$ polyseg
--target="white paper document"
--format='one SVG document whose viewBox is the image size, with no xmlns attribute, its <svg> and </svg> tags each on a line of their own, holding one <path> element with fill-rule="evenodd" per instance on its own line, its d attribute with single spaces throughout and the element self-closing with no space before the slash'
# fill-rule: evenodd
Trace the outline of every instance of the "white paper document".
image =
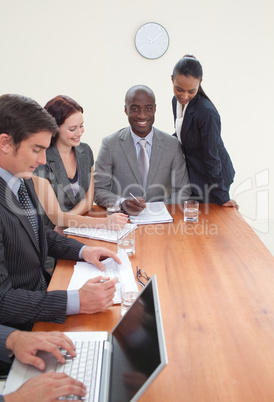
<svg viewBox="0 0 274 402">
<path fill-rule="evenodd" d="M 99 270 L 95 265 L 84 262 L 77 262 L 74 267 L 74 271 L 67 290 L 73 290 L 81 288 L 89 279 L 94 278 L 100 276 L 113 278 L 118 277 L 119 281 L 116 285 L 116 290 L 115 295 L 113 300 L 115 304 L 121 303 L 120 288 L 121 284 L 127 282 L 135 281 L 134 275 L 132 269 L 131 263 L 126 252 L 122 252 L 117 254 L 122 264 L 118 264 L 114 259 L 108 258 L 102 262 L 105 267 L 105 271 Z"/>
<path fill-rule="evenodd" d="M 143 224 L 151 224 L 158 223 L 173 222 L 173 218 L 172 217 L 169 213 L 164 202 L 154 202 L 150 203 L 146 203 L 146 207 L 138 216 L 134 216 L 130 215 L 130 218 L 129 216 L 131 222 L 138 225 Z"/>
<path fill-rule="evenodd" d="M 115 243 L 117 243 L 117 239 L 118 231 L 116 230 L 103 229 L 91 228 L 78 228 L 70 227 L 66 229 L 65 228 L 64 233 L 81 237 L 85 237 Z M 136 229 L 137 225 L 131 223 L 127 223 L 124 228 L 123 230 L 119 231 L 119 238 L 123 237 L 131 231 Z"/>
</svg>

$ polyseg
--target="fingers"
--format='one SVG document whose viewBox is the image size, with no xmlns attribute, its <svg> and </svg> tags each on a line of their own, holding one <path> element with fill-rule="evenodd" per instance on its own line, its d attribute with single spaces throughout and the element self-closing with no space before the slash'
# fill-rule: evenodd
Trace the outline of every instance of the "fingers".
<svg viewBox="0 0 274 402">
<path fill-rule="evenodd" d="M 142 202 L 137 202 L 136 200 L 132 199 L 133 200 L 128 200 L 126 201 L 126 205 L 129 210 L 131 210 L 139 212 L 144 208 L 142 204 L 140 203 Z"/>
<path fill-rule="evenodd" d="M 65 351 L 66 349 L 68 353 L 72 356 L 76 356 L 76 348 L 72 340 L 67 336 L 63 333 L 62 332 L 62 336 L 64 337 L 64 343 L 60 345 Z"/>
<path fill-rule="evenodd" d="M 128 215 L 123 213 L 119 213 L 118 215 L 124 218 L 128 219 Z"/>
<path fill-rule="evenodd" d="M 100 284 L 105 293 L 104 295 L 105 301 L 105 309 L 109 307 L 114 304 L 113 302 L 113 298 L 116 291 L 116 286 L 115 286 L 119 281 L 117 277 L 116 277 L 106 281 L 104 283 Z"/>
<path fill-rule="evenodd" d="M 109 278 L 102 283 L 101 284 L 101 285 L 104 290 L 108 290 L 110 289 L 115 291 L 116 289 L 115 285 L 119 282 L 119 281 L 117 277 L 110 279 Z"/>
<path fill-rule="evenodd" d="M 114 230 L 118 230 L 123 228 L 127 222 L 128 220 L 128 216 L 124 214 L 120 213 L 114 213 L 116 214 L 109 215 L 108 218 L 108 225 L 109 229 Z"/>
<path fill-rule="evenodd" d="M 121 260 L 119 258 L 116 253 L 110 250 L 105 248 L 101 248 L 100 251 L 101 255 L 100 256 L 100 260 L 102 261 L 107 258 L 112 258 L 117 262 L 119 263 L 117 264 L 121 264 Z"/>
<path fill-rule="evenodd" d="M 63 355 L 60 350 L 60 346 L 63 350 L 66 350 L 72 357 L 76 357 L 75 346 L 69 337 L 62 333 L 60 333 L 56 332 L 56 339 L 51 342 L 55 344 L 53 345 L 51 350 L 49 350 L 58 360 L 61 363 L 65 363 L 65 360 Z"/>
<path fill-rule="evenodd" d="M 86 281 L 89 282 L 96 283 L 100 284 L 100 287 L 105 290 L 111 289 L 115 291 L 115 286 L 119 281 L 120 280 L 116 277 L 115 277 L 111 279 L 108 277 L 99 276 Z"/>
<path fill-rule="evenodd" d="M 115 285 L 118 281 L 118 278 L 109 279 L 107 280 L 101 276 L 88 280 L 79 290 L 80 304 L 80 312 L 83 313 L 90 314 L 102 311 L 113 305 L 113 300 L 116 289 Z M 103 284 L 100 280 L 104 280 Z"/>
<path fill-rule="evenodd" d="M 83 397 L 86 395 L 86 387 L 84 384 L 77 380 L 70 377 L 66 374 L 62 373 L 53 373 L 51 372 L 49 373 L 53 381 L 52 384 L 52 398 L 58 398 L 62 396 L 69 395 L 75 395 Z"/>
<path fill-rule="evenodd" d="M 102 260 L 109 256 L 108 254 L 109 254 L 107 249 L 91 247 L 85 247 L 82 253 L 82 256 L 83 260 L 96 266 L 99 270 L 104 271 L 105 267 L 104 266 L 100 260 L 102 259 Z"/>
<path fill-rule="evenodd" d="M 125 211 L 131 215 L 138 215 L 146 206 L 145 201 L 142 199 L 141 198 L 135 199 L 131 198 L 133 199 L 128 199 L 124 201 L 123 200 L 122 206 Z"/>
<path fill-rule="evenodd" d="M 60 380 L 56 379 L 56 388 L 54 389 L 55 395 L 53 395 L 53 396 L 58 398 L 62 396 L 69 395 L 76 395 L 80 397 L 85 397 L 86 393 L 86 387 L 80 382 L 71 378 L 72 377 L 67 377 L 67 378 Z"/>
<path fill-rule="evenodd" d="M 79 381 L 74 379 L 63 373 L 53 373 L 51 370 L 50 372 L 36 376 L 32 378 L 22 385 L 15 393 L 9 395 L 14 395 L 15 399 L 14 400 L 26 401 L 30 400 L 35 401 L 46 402 L 57 401 L 61 397 L 67 395 L 75 395 L 81 397 L 85 397 L 86 393 L 86 386 Z"/>
<path fill-rule="evenodd" d="M 120 259 L 117 255 L 118 254 L 114 253 L 113 254 L 111 257 L 119 264 L 121 264 L 121 260 Z"/>
<path fill-rule="evenodd" d="M 229 201 L 223 204 L 223 206 L 228 207 L 234 207 L 238 210 L 239 209 L 239 205 L 234 200 L 230 199 Z"/>
<path fill-rule="evenodd" d="M 236 201 L 232 200 L 230 201 L 233 201 L 233 207 L 235 207 L 238 211 L 239 207 L 239 206 Z"/>
<path fill-rule="evenodd" d="M 40 358 L 36 356 L 28 355 L 28 358 L 25 364 L 28 364 L 33 366 L 37 368 L 42 371 L 46 368 L 45 362 Z"/>
<path fill-rule="evenodd" d="M 60 350 L 60 347 L 68 352 L 72 356 L 76 356 L 75 347 L 72 341 L 64 334 L 60 332 L 56 331 L 51 332 L 34 332 L 30 333 L 26 336 L 22 336 L 20 342 L 18 342 L 18 347 L 14 351 L 14 353 L 19 360 L 24 363 L 33 365 L 34 366 L 41 370 L 44 370 L 45 364 L 42 359 L 36 356 L 38 350 L 46 351 L 53 354 L 62 364 L 65 360 Z"/>
<path fill-rule="evenodd" d="M 128 215 L 123 213 L 116 213 L 112 215 L 117 218 L 119 217 L 120 219 L 127 220 L 128 219 Z"/>
<path fill-rule="evenodd" d="M 85 261 L 90 263 L 94 265 L 99 269 L 103 271 L 105 270 L 105 268 L 101 261 L 108 257 L 112 258 L 120 264 L 122 264 L 120 260 L 114 252 L 106 248 L 100 247 L 85 247 L 82 253 L 82 257 Z"/>
</svg>

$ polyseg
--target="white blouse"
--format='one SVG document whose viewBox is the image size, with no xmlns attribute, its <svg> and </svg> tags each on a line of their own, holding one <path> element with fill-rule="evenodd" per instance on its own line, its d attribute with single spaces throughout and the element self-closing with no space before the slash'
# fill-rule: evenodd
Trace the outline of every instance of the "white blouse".
<svg viewBox="0 0 274 402">
<path fill-rule="evenodd" d="M 175 131 L 180 142 L 181 144 L 181 131 L 184 118 L 186 109 L 187 109 L 188 103 L 183 106 L 185 107 L 184 108 L 182 107 L 183 105 L 181 104 L 177 101 L 176 110 L 176 115 L 177 115 L 175 123 Z"/>
</svg>

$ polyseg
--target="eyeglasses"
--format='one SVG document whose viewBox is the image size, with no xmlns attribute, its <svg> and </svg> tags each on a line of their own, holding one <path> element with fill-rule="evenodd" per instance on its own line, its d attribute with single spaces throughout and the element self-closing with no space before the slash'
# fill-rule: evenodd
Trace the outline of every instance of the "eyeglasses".
<svg viewBox="0 0 274 402">
<path fill-rule="evenodd" d="M 142 279 L 145 279 L 147 282 L 150 278 L 144 270 L 140 269 L 139 270 L 137 265 L 136 267 L 136 276 L 138 281 L 144 286 L 147 284 L 143 282 Z"/>
</svg>

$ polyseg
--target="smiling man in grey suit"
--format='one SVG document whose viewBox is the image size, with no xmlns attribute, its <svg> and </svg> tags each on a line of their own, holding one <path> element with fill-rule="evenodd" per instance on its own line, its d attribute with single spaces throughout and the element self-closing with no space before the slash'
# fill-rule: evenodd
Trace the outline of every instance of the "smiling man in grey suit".
<svg viewBox="0 0 274 402">
<path fill-rule="evenodd" d="M 124 128 L 104 139 L 95 166 L 95 202 L 99 205 L 105 207 L 108 201 L 119 203 L 124 211 L 130 214 L 137 215 L 145 208 L 145 202 L 162 201 L 169 203 L 182 203 L 191 194 L 185 160 L 179 143 L 177 139 L 153 127 L 156 108 L 154 92 L 144 85 L 137 85 L 128 90 L 125 99 L 125 112 L 131 127 Z M 145 138 L 144 153 L 141 144 Z M 132 193 L 139 201 L 133 198 Z"/>
</svg>

